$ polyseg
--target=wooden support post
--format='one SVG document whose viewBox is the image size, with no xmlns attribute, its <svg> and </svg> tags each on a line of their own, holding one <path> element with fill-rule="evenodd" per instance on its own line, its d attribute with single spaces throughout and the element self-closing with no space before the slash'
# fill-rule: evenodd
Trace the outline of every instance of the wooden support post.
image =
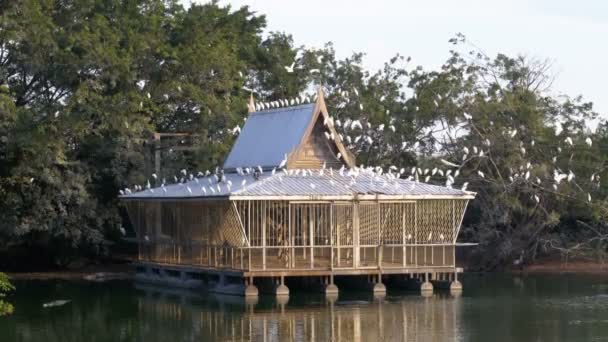
<svg viewBox="0 0 608 342">
<path fill-rule="evenodd" d="M 310 257 L 310 268 L 313 269 L 314 267 L 314 247 L 313 249 L 314 243 L 314 226 L 316 222 L 315 222 L 317 212 L 316 211 L 316 206 L 311 206 L 312 213 L 309 216 L 309 235 Z"/>
<path fill-rule="evenodd" d="M 340 224 L 336 224 L 336 237 L 337 257 L 337 266 L 340 267 L 341 263 L 341 250 L 340 227 L 341 226 Z"/>
<path fill-rule="evenodd" d="M 333 208 L 333 202 L 329 204 L 330 216 L 330 265 L 330 270 L 333 270 L 334 266 L 334 238 L 333 240 L 334 233 L 333 235 L 334 229 L 334 222 L 333 217 L 334 219 Z"/>
<path fill-rule="evenodd" d="M 289 241 L 290 249 L 289 253 L 290 253 L 289 267 L 291 268 L 295 268 L 295 248 L 292 246 L 295 246 L 295 241 L 292 223 L 292 216 L 291 209 L 292 205 L 288 201 L 288 227 Z"/>
<path fill-rule="evenodd" d="M 359 259 L 360 257 L 359 250 L 359 203 L 356 199 L 353 203 L 353 260 L 353 267 L 359 267 Z"/>
<path fill-rule="evenodd" d="M 402 250 L 402 266 L 406 268 L 407 260 L 407 253 L 405 243 L 406 245 L 406 219 L 405 215 L 407 204 L 403 203 L 401 204 L 402 218 L 402 245 L 403 243 Z"/>
<path fill-rule="evenodd" d="M 262 269 L 266 271 L 266 201 L 263 201 L 262 204 L 261 208 L 262 230 Z"/>
<path fill-rule="evenodd" d="M 414 244 L 417 245 L 418 241 L 417 240 L 417 232 L 418 212 L 418 202 L 417 200 L 414 204 Z M 418 261 L 418 246 L 415 246 L 414 249 L 414 262 L 415 266 L 419 266 Z"/>
<path fill-rule="evenodd" d="M 248 209 L 247 212 L 247 228 L 249 245 L 247 249 L 248 255 L 248 268 L 250 271 L 253 267 L 252 268 L 251 252 L 251 248 L 253 241 L 251 233 L 251 202 L 249 199 L 247 202 Z"/>
</svg>

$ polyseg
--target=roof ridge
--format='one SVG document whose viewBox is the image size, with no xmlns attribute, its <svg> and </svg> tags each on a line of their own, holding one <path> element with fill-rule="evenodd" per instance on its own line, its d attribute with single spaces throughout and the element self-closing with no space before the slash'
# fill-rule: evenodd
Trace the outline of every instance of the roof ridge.
<svg viewBox="0 0 608 342">
<path fill-rule="evenodd" d="M 280 112 L 284 112 L 296 110 L 308 106 L 314 107 L 314 103 L 308 103 L 306 104 L 302 104 L 298 105 L 281 107 L 275 108 L 264 109 L 257 111 L 251 112 L 250 115 L 260 115 L 274 113 Z"/>
</svg>

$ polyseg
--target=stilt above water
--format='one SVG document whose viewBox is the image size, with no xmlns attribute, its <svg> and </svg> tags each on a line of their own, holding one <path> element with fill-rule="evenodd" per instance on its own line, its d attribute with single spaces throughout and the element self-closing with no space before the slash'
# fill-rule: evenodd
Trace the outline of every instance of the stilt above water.
<svg viewBox="0 0 608 342">
<path fill-rule="evenodd" d="M 462 294 L 463 288 L 461 283 L 456 279 L 450 283 L 450 293 L 454 296 L 459 296 Z"/>
<path fill-rule="evenodd" d="M 381 282 L 379 282 L 374 284 L 373 291 L 374 295 L 381 295 L 386 294 L 386 289 L 385 285 Z"/>
<path fill-rule="evenodd" d="M 428 296 L 433 294 L 433 284 L 429 281 L 428 276 L 428 274 L 425 274 L 424 281 L 421 285 L 420 287 L 421 293 L 424 296 Z"/>
<path fill-rule="evenodd" d="M 275 291 L 275 295 L 278 297 L 284 297 L 289 296 L 289 289 L 286 285 L 282 284 L 278 285 Z"/>
<path fill-rule="evenodd" d="M 339 290 L 337 286 L 335 284 L 331 283 L 325 287 L 325 292 L 326 296 L 337 296 L 339 292 Z"/>
<path fill-rule="evenodd" d="M 251 284 L 250 284 L 246 287 L 245 292 L 245 297 L 249 298 L 250 297 L 258 297 L 259 293 L 258 289 L 255 285 Z"/>
</svg>

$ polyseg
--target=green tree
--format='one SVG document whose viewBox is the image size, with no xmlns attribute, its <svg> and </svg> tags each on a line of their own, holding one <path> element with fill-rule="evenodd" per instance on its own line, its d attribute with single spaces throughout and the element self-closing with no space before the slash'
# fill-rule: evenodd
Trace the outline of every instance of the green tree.
<svg viewBox="0 0 608 342">
<path fill-rule="evenodd" d="M 2 316 L 10 314 L 14 311 L 14 307 L 9 303 L 4 301 L 3 298 L 7 295 L 5 294 L 12 291 L 16 288 L 9 282 L 9 280 L 5 273 L 0 273 L 0 316 Z"/>
</svg>

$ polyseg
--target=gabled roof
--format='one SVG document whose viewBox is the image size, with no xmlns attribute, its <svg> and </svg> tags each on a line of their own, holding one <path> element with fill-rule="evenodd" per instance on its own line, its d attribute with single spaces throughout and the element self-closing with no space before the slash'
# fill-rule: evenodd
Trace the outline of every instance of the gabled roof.
<svg viewBox="0 0 608 342">
<path fill-rule="evenodd" d="M 273 109 L 250 113 L 241 132 L 227 158 L 224 163 L 224 169 L 230 169 L 260 166 L 265 169 L 270 169 L 279 165 L 283 159 L 298 147 L 314 114 L 315 104 L 306 104 L 297 106 Z"/>
<path fill-rule="evenodd" d="M 351 200 L 355 198 L 363 199 L 392 199 L 453 198 L 472 199 L 476 193 L 447 187 L 416 182 L 398 178 L 388 175 L 381 175 L 364 170 L 355 175 L 349 171 L 325 170 L 316 171 L 306 170 L 274 173 L 266 172 L 260 175 L 259 179 L 255 180 L 252 174 L 241 174 L 233 173 L 225 174 L 223 181 L 219 182 L 215 176 L 197 178 L 185 183 L 174 184 L 142 191 L 122 196 L 121 199 L 212 199 L 216 198 L 245 199 L 254 199 L 265 198 L 303 200 L 324 198 L 329 199 Z"/>
<path fill-rule="evenodd" d="M 325 122 L 331 122 L 324 100 L 323 90 L 319 88 L 317 95 L 317 99 L 315 103 L 251 112 L 241 132 L 223 165 L 224 170 L 232 171 L 238 168 L 253 167 L 261 167 L 266 170 L 278 167 L 287 156 L 287 169 L 292 165 L 308 137 L 312 134 L 316 122 L 321 119 Z M 355 167 L 354 156 L 344 146 L 334 126 L 328 123 L 325 128 L 335 137 L 332 141 L 336 149 L 341 155 L 340 160 L 348 167 Z M 251 111 L 255 106 L 251 103 L 249 107 Z"/>
</svg>

